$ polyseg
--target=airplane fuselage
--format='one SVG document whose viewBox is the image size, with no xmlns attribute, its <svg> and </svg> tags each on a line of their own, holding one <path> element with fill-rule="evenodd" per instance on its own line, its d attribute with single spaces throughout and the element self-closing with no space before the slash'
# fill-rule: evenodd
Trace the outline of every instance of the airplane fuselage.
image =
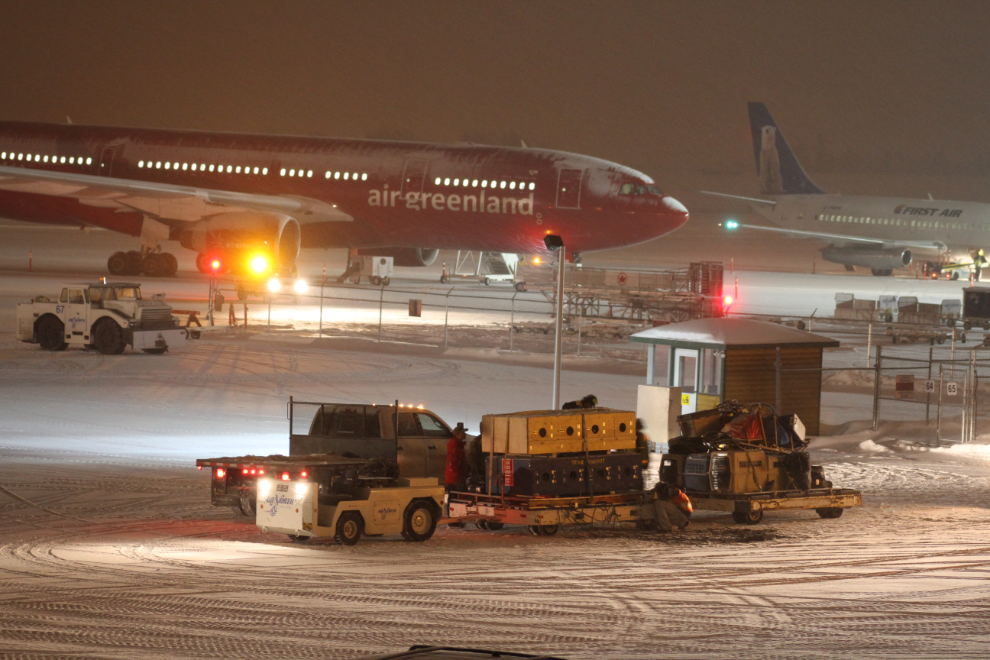
<svg viewBox="0 0 990 660">
<path fill-rule="evenodd" d="M 0 216 L 26 221 L 102 227 L 138 236 L 149 219 L 169 227 L 170 238 L 177 238 L 185 226 L 232 212 L 251 214 L 250 199 L 227 200 L 223 194 L 260 197 L 287 205 L 284 213 L 300 225 L 302 246 L 367 248 L 378 247 L 440 248 L 523 253 L 544 252 L 543 237 L 549 233 L 560 234 L 571 253 L 615 248 L 652 240 L 686 223 L 688 211 L 675 200 L 662 194 L 649 177 L 632 169 L 600 159 L 554 150 L 483 146 L 94 127 L 0 121 Z M 52 172 L 54 180 L 1 182 L 10 169 Z M 130 185 L 125 201 L 84 177 L 100 177 L 111 190 L 121 181 Z M 159 195 L 161 186 L 189 194 L 177 197 Z M 148 194 L 134 193 L 135 184 L 148 185 Z M 93 184 L 91 193 L 78 188 Z"/>
</svg>

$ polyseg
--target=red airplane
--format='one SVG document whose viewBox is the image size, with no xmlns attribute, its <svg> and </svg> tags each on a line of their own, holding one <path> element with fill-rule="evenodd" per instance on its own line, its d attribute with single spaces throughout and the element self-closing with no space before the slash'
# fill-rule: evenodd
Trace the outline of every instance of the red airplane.
<svg viewBox="0 0 990 660">
<path fill-rule="evenodd" d="M 300 247 L 334 247 L 395 257 L 398 266 L 427 266 L 441 249 L 530 254 L 545 253 L 544 235 L 560 234 L 571 255 L 637 244 L 669 233 L 688 221 L 687 208 L 663 193 L 646 174 L 600 159 L 554 150 L 484 146 L 120 128 L 0 121 L 0 216 L 29 222 L 104 228 L 141 238 L 141 251 L 114 253 L 107 262 L 111 274 L 173 275 L 178 265 L 174 256 L 160 247 L 168 239 L 198 253 L 197 266 L 206 273 L 216 261 L 225 270 L 245 270 L 260 257 L 276 270 L 293 272 Z"/>
</svg>

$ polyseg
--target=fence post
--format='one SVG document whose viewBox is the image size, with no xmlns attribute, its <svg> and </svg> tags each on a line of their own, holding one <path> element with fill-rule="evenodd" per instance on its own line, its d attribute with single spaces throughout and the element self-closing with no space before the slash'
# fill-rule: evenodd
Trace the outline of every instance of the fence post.
<svg viewBox="0 0 990 660">
<path fill-rule="evenodd" d="M 510 340 L 509 353 L 513 352 L 514 338 L 514 305 L 516 297 L 518 294 L 517 290 L 512 297 L 511 301 L 510 318 L 509 330 Z"/>
<path fill-rule="evenodd" d="M 931 393 L 926 390 L 926 428 L 930 423 L 930 405 Z M 926 382 L 932 380 L 932 369 L 933 351 L 933 347 L 930 346 L 929 354 L 928 371 Z"/>
<path fill-rule="evenodd" d="M 577 357 L 581 357 L 582 328 L 583 308 L 579 301 L 578 308 L 578 336 L 577 353 Z"/>
<path fill-rule="evenodd" d="M 943 369 L 944 365 L 940 364 L 939 375 L 939 393 L 937 409 L 936 434 L 936 447 L 940 447 L 941 412 L 942 407 L 943 377 L 944 373 Z"/>
<path fill-rule="evenodd" d="M 380 310 L 379 319 L 378 338 L 378 342 L 381 343 L 382 339 L 382 324 L 383 306 L 384 288 L 384 284 L 382 284 L 380 290 Z"/>
<path fill-rule="evenodd" d="M 775 409 L 774 413 L 778 415 L 782 414 L 781 407 L 781 350 L 779 346 L 775 350 Z"/>
<path fill-rule="evenodd" d="M 872 327 L 873 325 L 871 321 L 868 326 L 867 350 L 866 357 L 866 367 L 869 368 L 870 355 L 872 348 Z"/>
<path fill-rule="evenodd" d="M 971 433 L 970 442 L 975 442 L 977 432 L 976 423 L 977 425 L 978 401 L 978 382 L 979 380 L 975 355 L 976 355 L 975 349 L 973 352 L 974 357 L 973 364 L 973 377 L 972 400 L 971 427 Z"/>
<path fill-rule="evenodd" d="M 322 328 L 323 310 L 324 288 L 326 280 L 326 265 L 324 262 L 323 269 L 323 274 L 321 282 L 320 291 L 320 301 L 319 324 L 319 337 L 322 337 Z"/>
<path fill-rule="evenodd" d="M 872 431 L 878 430 L 880 392 L 882 356 L 882 348 L 879 344 L 876 348 L 875 380 L 874 389 L 873 418 Z"/>
<path fill-rule="evenodd" d="M 454 289 L 452 286 L 447 293 L 445 297 L 445 314 L 444 337 L 444 350 L 446 350 L 448 346 L 448 329 L 449 307 L 449 297 Z"/>
</svg>

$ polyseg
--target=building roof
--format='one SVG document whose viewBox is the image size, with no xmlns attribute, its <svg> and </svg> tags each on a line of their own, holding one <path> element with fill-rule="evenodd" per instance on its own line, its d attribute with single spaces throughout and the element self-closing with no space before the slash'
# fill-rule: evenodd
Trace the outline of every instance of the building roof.
<svg viewBox="0 0 990 660">
<path fill-rule="evenodd" d="M 775 323 L 741 318 L 710 318 L 671 324 L 648 329 L 631 335 L 632 342 L 688 348 L 732 349 L 791 347 L 839 347 L 839 341 Z"/>
</svg>

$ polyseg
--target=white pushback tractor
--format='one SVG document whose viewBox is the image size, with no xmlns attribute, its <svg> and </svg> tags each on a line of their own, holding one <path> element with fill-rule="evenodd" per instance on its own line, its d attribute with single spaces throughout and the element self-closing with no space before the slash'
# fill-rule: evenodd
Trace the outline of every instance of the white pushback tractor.
<svg viewBox="0 0 990 660">
<path fill-rule="evenodd" d="M 132 283 L 65 284 L 55 301 L 40 295 L 30 302 L 17 304 L 17 339 L 26 342 L 39 343 L 44 350 L 59 351 L 72 346 L 94 348 L 101 353 L 113 355 L 122 353 L 129 344 L 135 350 L 160 354 L 172 349 L 185 347 L 187 332 L 172 315 L 172 308 L 162 299 L 155 297 L 149 300 L 142 299 L 140 285 Z"/>
</svg>

